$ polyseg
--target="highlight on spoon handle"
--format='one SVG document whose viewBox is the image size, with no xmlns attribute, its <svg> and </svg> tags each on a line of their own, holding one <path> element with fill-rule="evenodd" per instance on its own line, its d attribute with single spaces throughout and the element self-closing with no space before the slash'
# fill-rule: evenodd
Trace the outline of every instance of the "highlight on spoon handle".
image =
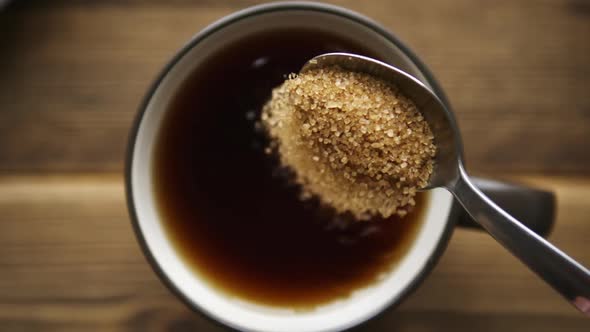
<svg viewBox="0 0 590 332">
<path fill-rule="evenodd" d="M 526 227 L 513 217 L 499 207 L 477 188 L 469 178 L 462 165 L 459 164 L 459 176 L 456 182 L 448 188 L 469 214 L 488 232 L 500 243 L 563 296 L 578 309 L 590 317 L 590 271 L 547 241 Z"/>
</svg>

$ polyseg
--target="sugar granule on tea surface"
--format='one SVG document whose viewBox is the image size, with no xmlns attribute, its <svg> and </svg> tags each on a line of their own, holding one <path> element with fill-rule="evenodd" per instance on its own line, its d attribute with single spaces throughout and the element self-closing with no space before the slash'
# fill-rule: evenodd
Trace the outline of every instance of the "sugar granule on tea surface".
<svg viewBox="0 0 590 332">
<path fill-rule="evenodd" d="M 350 212 L 359 220 L 369 219 L 376 214 L 386 218 L 394 214 L 404 217 L 414 207 L 416 191 L 426 186 L 432 172 L 436 149 L 429 126 L 413 102 L 401 94 L 396 87 L 367 74 L 349 71 L 333 66 L 309 71 L 300 75 L 291 74 L 283 84 L 273 90 L 271 99 L 265 104 L 262 114 L 262 123 L 271 138 L 270 148 L 277 151 L 282 165 L 294 171 L 296 181 L 302 188 L 302 197 L 317 197 L 340 213 Z"/>
</svg>

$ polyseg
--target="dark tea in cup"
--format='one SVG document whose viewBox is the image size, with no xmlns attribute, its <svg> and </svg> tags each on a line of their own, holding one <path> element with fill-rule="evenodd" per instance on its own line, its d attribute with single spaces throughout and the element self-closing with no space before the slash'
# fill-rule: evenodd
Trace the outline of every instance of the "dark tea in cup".
<svg viewBox="0 0 590 332">
<path fill-rule="evenodd" d="M 298 71 L 305 62 L 316 55 L 331 52 L 348 52 L 380 58 L 360 44 L 326 32 L 302 29 L 289 29 L 284 31 L 258 32 L 211 55 L 181 85 L 165 113 L 156 141 L 154 165 L 155 196 L 164 227 L 174 246 L 193 270 L 214 287 L 230 296 L 259 304 L 298 309 L 308 309 L 350 296 L 354 291 L 378 281 L 381 276 L 389 272 L 406 252 L 416 236 L 427 200 L 418 194 L 414 211 L 404 218 L 392 217 L 387 220 L 357 221 L 346 215 L 338 215 L 315 200 L 301 201 L 299 188 L 289 182 L 289 172 L 279 168 L 277 157 L 264 153 L 268 138 L 258 124 L 262 106 L 268 99 L 273 88 L 282 83 L 288 74 Z"/>
</svg>

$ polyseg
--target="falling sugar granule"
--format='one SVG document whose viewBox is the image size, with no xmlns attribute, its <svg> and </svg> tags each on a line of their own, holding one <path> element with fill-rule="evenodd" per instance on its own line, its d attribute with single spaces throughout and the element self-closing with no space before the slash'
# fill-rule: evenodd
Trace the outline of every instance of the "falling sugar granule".
<svg viewBox="0 0 590 332">
<path fill-rule="evenodd" d="M 387 218 L 394 214 L 404 217 L 415 205 L 414 197 L 417 190 L 426 186 L 433 169 L 433 161 L 436 151 L 431 130 L 413 102 L 401 94 L 396 87 L 367 74 L 347 71 L 335 66 L 310 71 L 298 76 L 293 74 L 280 86 L 273 90 L 272 97 L 263 108 L 262 122 L 271 138 L 270 150 L 276 149 L 282 165 L 294 170 L 296 182 L 301 186 L 304 199 L 315 195 L 323 203 L 331 206 L 339 213 L 351 212 L 358 220 L 366 220 L 377 214 Z"/>
</svg>

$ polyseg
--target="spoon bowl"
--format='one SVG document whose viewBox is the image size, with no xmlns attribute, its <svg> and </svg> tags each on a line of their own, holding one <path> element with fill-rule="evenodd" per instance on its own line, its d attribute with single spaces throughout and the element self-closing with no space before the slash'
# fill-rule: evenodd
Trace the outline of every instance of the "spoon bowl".
<svg viewBox="0 0 590 332">
<path fill-rule="evenodd" d="M 458 127 L 451 113 L 437 96 L 424 84 L 412 76 L 399 69 L 374 59 L 360 55 L 345 53 L 328 53 L 316 57 L 307 62 L 299 72 L 303 73 L 315 69 L 331 66 L 338 66 L 347 70 L 366 73 L 396 85 L 404 95 L 414 102 L 428 123 L 434 135 L 434 139 L 437 149 L 437 153 L 435 161 L 435 168 L 427 186 L 423 190 L 439 187 L 446 187 L 450 185 L 459 177 L 458 168 L 463 159 L 463 148 Z"/>
</svg>

